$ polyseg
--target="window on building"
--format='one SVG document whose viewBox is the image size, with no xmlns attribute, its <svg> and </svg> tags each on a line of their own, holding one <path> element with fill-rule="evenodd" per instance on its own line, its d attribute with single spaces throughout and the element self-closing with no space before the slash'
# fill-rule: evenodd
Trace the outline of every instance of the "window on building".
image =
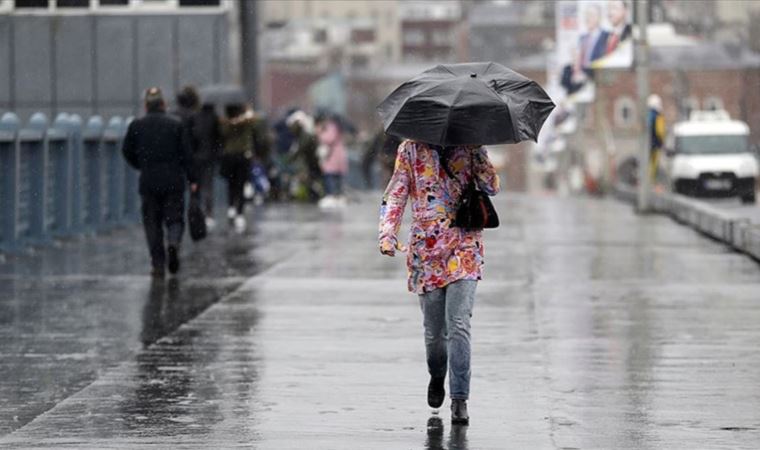
<svg viewBox="0 0 760 450">
<path fill-rule="evenodd" d="M 89 8 L 90 4 L 90 0 L 56 0 L 56 6 L 59 8 Z"/>
<path fill-rule="evenodd" d="M 451 35 L 445 30 L 436 30 L 431 33 L 431 41 L 433 45 L 440 46 L 449 46 L 451 43 Z"/>
<path fill-rule="evenodd" d="M 721 110 L 725 109 L 723 101 L 720 97 L 714 96 L 709 96 L 704 99 L 703 105 L 703 109 L 710 111 Z"/>
<path fill-rule="evenodd" d="M 99 5 L 102 6 L 129 6 L 129 0 L 99 0 Z"/>
<path fill-rule="evenodd" d="M 313 35 L 313 41 L 316 43 L 326 43 L 328 38 L 327 30 L 325 29 L 315 29 Z"/>
<path fill-rule="evenodd" d="M 363 55 L 355 55 L 351 57 L 351 67 L 357 69 L 364 68 L 368 67 L 369 63 L 369 59 L 367 56 Z"/>
<path fill-rule="evenodd" d="M 374 42 L 375 38 L 375 33 L 374 29 L 352 29 L 351 32 L 351 42 L 355 44 L 359 44 L 370 43 Z"/>
<path fill-rule="evenodd" d="M 419 46 L 425 44 L 426 38 L 424 31 L 416 29 L 406 31 L 403 35 L 403 39 L 404 45 L 411 46 Z"/>
<path fill-rule="evenodd" d="M 636 123 L 636 103 L 633 98 L 626 96 L 617 98 L 614 104 L 614 122 L 616 127 L 625 128 L 633 127 Z"/>
<path fill-rule="evenodd" d="M 139 4 L 150 7 L 165 7 L 170 5 L 170 1 L 168 0 L 139 0 Z"/>
<path fill-rule="evenodd" d="M 180 7 L 216 7 L 220 6 L 220 0 L 179 0 Z"/>
<path fill-rule="evenodd" d="M 49 4 L 48 0 L 15 0 L 15 8 L 48 8 Z"/>
</svg>

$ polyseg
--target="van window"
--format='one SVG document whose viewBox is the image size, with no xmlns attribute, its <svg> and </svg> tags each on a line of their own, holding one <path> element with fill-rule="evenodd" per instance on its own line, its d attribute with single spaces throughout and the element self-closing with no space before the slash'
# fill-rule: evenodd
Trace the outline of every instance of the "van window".
<svg viewBox="0 0 760 450">
<path fill-rule="evenodd" d="M 744 135 L 705 135 L 701 136 L 682 136 L 676 137 L 676 152 L 684 154 L 720 154 L 743 153 L 748 151 L 748 138 Z"/>
</svg>

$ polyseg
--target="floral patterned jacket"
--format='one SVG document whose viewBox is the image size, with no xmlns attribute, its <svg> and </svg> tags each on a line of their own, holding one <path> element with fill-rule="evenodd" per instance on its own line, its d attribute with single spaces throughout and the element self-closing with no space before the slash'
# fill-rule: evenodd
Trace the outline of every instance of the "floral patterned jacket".
<svg viewBox="0 0 760 450">
<path fill-rule="evenodd" d="M 495 195 L 500 189 L 499 180 L 484 147 L 456 147 L 448 157 L 448 167 L 456 179 L 451 179 L 441 166 L 438 152 L 423 143 L 406 140 L 398 148 L 394 172 L 384 194 L 380 212 L 379 241 L 381 251 L 392 252 L 403 247 L 398 242 L 397 238 L 407 201 L 411 199 L 412 219 L 407 258 L 409 291 L 419 294 L 429 292 L 461 279 L 480 280 L 484 251 L 480 231 L 467 231 L 451 226 L 464 188 L 470 180 L 474 170 L 478 187 L 489 195 Z M 470 170 L 472 156 L 474 169 Z"/>
</svg>

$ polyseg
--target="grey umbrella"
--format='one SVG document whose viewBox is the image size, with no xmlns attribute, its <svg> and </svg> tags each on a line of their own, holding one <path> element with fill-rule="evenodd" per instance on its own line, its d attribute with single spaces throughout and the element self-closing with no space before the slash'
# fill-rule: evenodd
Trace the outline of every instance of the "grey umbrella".
<svg viewBox="0 0 760 450">
<path fill-rule="evenodd" d="M 541 127 L 555 105 L 543 89 L 535 82 L 497 63 L 487 62 L 444 65 L 439 65 L 426 71 L 404 83 L 388 96 L 378 107 L 386 132 L 402 138 L 409 138 L 436 145 L 458 145 L 515 143 L 527 140 L 536 140 Z"/>
<path fill-rule="evenodd" d="M 236 85 L 226 84 L 216 84 L 202 87 L 199 91 L 202 104 L 211 104 L 222 107 L 226 105 L 235 104 L 246 104 L 248 100 L 241 86 Z"/>
</svg>

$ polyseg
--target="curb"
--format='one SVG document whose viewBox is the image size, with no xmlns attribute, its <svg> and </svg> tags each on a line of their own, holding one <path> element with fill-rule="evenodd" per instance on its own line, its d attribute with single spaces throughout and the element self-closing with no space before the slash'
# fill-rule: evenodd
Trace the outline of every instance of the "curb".
<svg viewBox="0 0 760 450">
<path fill-rule="evenodd" d="M 751 223 L 749 219 L 738 217 L 727 211 L 721 210 L 696 199 L 677 194 L 650 192 L 654 213 L 668 215 L 679 223 L 687 225 L 708 236 L 724 243 L 738 251 L 748 255 L 760 262 L 760 225 Z M 622 201 L 635 205 L 637 194 L 636 190 L 623 185 L 615 185 L 613 194 Z"/>
</svg>

